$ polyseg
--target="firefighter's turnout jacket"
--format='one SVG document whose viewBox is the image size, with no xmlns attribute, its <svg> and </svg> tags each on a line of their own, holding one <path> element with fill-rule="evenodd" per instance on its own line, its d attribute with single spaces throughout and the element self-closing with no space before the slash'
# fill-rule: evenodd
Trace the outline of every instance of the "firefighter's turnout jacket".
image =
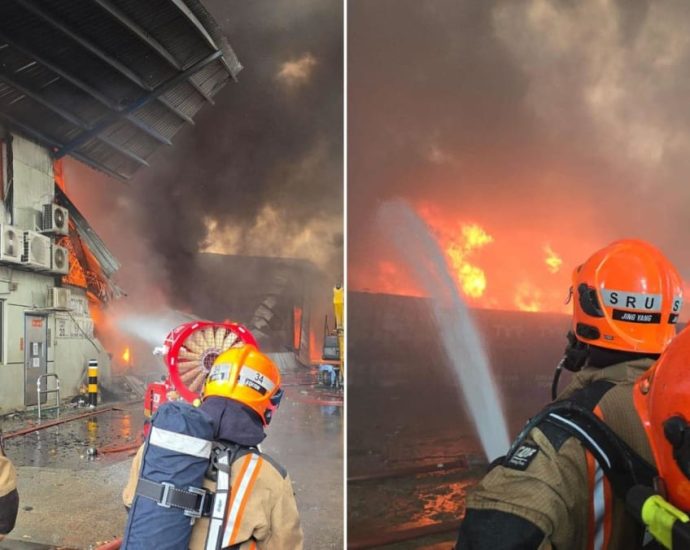
<svg viewBox="0 0 690 550">
<path fill-rule="evenodd" d="M 18 507 L 19 501 L 16 482 L 17 478 L 15 469 L 12 463 L 5 455 L 0 446 L 0 538 L 11 531 L 14 527 L 18 511 Z"/>
<path fill-rule="evenodd" d="M 643 532 L 635 520 L 625 512 L 623 501 L 617 498 L 597 461 L 578 439 L 553 425 L 541 424 L 498 465 L 491 470 L 468 497 L 466 517 L 461 527 L 457 550 L 478 549 L 507 550 L 511 549 L 606 550 L 634 550 L 642 548 Z M 635 380 L 654 363 L 652 359 L 638 359 L 601 368 L 586 367 L 574 376 L 572 381 L 560 396 L 594 412 L 626 443 L 648 463 L 655 465 L 643 427 L 634 407 L 632 390 Z"/>
<path fill-rule="evenodd" d="M 231 529 L 230 548 L 242 550 L 300 550 L 303 546 L 303 536 L 298 512 L 291 481 L 286 471 L 267 454 L 246 453 L 232 464 L 230 484 L 231 489 L 228 509 L 227 528 Z M 128 508 L 133 501 L 140 470 L 144 447 L 143 445 L 136 454 L 132 465 L 128 482 L 123 492 L 123 500 Z M 190 550 L 204 550 L 210 519 L 203 517 L 195 521 L 189 546 Z M 215 491 L 216 483 L 206 478 L 203 486 L 211 491 Z"/>
</svg>

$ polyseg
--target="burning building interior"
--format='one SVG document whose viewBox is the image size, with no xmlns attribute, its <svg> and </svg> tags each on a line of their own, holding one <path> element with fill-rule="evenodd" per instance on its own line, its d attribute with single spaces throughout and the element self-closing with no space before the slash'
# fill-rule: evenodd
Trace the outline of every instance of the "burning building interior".
<svg viewBox="0 0 690 550">
<path fill-rule="evenodd" d="M 485 407 L 502 411 L 512 438 L 527 419 L 549 401 L 553 370 L 563 355 L 572 304 L 566 304 L 573 271 L 595 250 L 620 238 L 642 238 L 654 243 L 671 259 L 686 282 L 690 277 L 690 260 L 684 252 L 687 222 L 688 119 L 684 105 L 688 47 L 681 37 L 689 16 L 686 7 L 662 7 L 653 3 L 531 1 L 519 3 L 495 1 L 372 2 L 351 0 L 348 27 L 348 263 L 349 315 L 348 530 L 351 546 L 361 549 L 396 542 L 403 548 L 432 548 L 454 540 L 468 490 L 484 472 L 473 467 L 483 454 L 471 412 L 452 363 L 470 360 L 447 350 L 427 288 L 419 282 L 418 265 L 431 263 L 425 255 L 406 259 L 390 235 L 404 228 L 381 228 L 381 207 L 402 199 L 425 223 L 478 332 L 500 397 Z M 435 472 L 435 465 L 456 465 Z"/>
<path fill-rule="evenodd" d="M 135 393 L 168 372 L 153 351 L 177 325 L 202 319 L 244 324 L 283 372 L 287 393 L 266 448 L 282 457 L 296 485 L 309 547 L 322 548 L 342 545 L 342 393 L 309 394 L 322 353 L 325 314 L 333 318 L 332 287 L 342 279 L 342 4 L 338 2 L 256 3 L 186 0 L 87 0 L 43 3 L 32 0 L 13 0 L 0 5 L 0 114 L 2 227 L 0 261 L 0 411 L 5 417 L 5 450 L 17 465 L 24 505 L 12 538 L 81 548 L 121 533 L 125 519 L 116 483 L 124 483 L 131 446 L 140 439 L 144 411 L 143 403 L 98 407 L 95 416 L 58 425 L 18 426 L 24 419 L 32 424 L 39 375 L 58 375 L 62 400 L 78 393 L 87 380 L 89 362 L 98 361 L 101 390 L 124 376 Z M 81 501 L 91 526 L 76 529 L 31 480 L 34 466 Z M 82 499 L 95 485 L 105 491 L 97 506 Z M 303 457 L 322 457 L 319 468 Z M 211 365 L 200 353 L 204 374 Z"/>
</svg>

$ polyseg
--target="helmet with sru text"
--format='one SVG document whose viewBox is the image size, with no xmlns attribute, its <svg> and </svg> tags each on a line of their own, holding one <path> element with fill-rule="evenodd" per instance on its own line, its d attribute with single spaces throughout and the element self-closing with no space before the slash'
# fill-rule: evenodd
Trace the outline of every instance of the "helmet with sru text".
<svg viewBox="0 0 690 550">
<path fill-rule="evenodd" d="M 660 354 L 676 335 L 676 327 L 683 301 L 681 278 L 673 265 L 657 248 L 642 240 L 627 239 L 617 241 L 596 252 L 574 271 L 572 286 L 573 312 L 572 329 L 577 339 L 584 343 L 615 350 L 649 354 Z"/>
</svg>

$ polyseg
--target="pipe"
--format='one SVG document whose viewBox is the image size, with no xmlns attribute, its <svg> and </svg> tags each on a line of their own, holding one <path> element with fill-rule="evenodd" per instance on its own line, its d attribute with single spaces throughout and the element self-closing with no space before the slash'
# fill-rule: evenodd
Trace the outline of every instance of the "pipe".
<svg viewBox="0 0 690 550">
<path fill-rule="evenodd" d="M 438 464 L 427 464 L 415 465 L 390 471 L 385 471 L 351 476 L 347 478 L 348 483 L 366 482 L 367 481 L 391 479 L 396 478 L 443 471 L 464 468 L 466 469 L 471 467 L 470 461 L 465 457 Z"/>
<path fill-rule="evenodd" d="M 86 418 L 106 412 L 119 409 L 115 406 L 110 406 L 99 410 L 95 410 L 73 416 L 58 419 L 38 425 L 14 431 L 3 435 L 1 439 L 5 440 L 24 435 L 40 430 L 72 421 Z"/>
<path fill-rule="evenodd" d="M 96 550 L 119 550 L 121 546 L 122 540 L 123 539 L 119 538 L 105 543 L 97 547 L 96 546 Z"/>
<path fill-rule="evenodd" d="M 383 546 L 440 534 L 458 531 L 461 521 L 452 521 L 431 524 L 418 527 L 407 528 L 385 532 L 379 532 L 375 534 L 365 536 L 357 540 L 348 542 L 348 550 L 360 550 Z"/>
<path fill-rule="evenodd" d="M 98 454 L 109 454 L 129 451 L 138 449 L 142 445 L 142 441 L 136 441 L 127 445 L 113 446 L 108 446 L 98 449 Z"/>
</svg>

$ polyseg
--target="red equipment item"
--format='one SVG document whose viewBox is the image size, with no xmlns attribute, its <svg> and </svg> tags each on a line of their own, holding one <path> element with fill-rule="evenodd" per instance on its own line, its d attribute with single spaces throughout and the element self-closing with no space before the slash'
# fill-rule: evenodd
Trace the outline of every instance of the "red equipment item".
<svg viewBox="0 0 690 550">
<path fill-rule="evenodd" d="M 150 418 L 161 404 L 171 399 L 179 397 L 191 403 L 198 398 L 208 373 L 218 355 L 233 347 L 246 344 L 250 344 L 258 348 L 257 342 L 247 328 L 241 324 L 229 322 L 217 323 L 206 321 L 195 321 L 178 326 L 167 335 L 163 348 L 163 358 L 168 370 L 168 377 L 165 381 L 149 383 L 146 391 L 144 405 L 146 418 Z"/>
</svg>

